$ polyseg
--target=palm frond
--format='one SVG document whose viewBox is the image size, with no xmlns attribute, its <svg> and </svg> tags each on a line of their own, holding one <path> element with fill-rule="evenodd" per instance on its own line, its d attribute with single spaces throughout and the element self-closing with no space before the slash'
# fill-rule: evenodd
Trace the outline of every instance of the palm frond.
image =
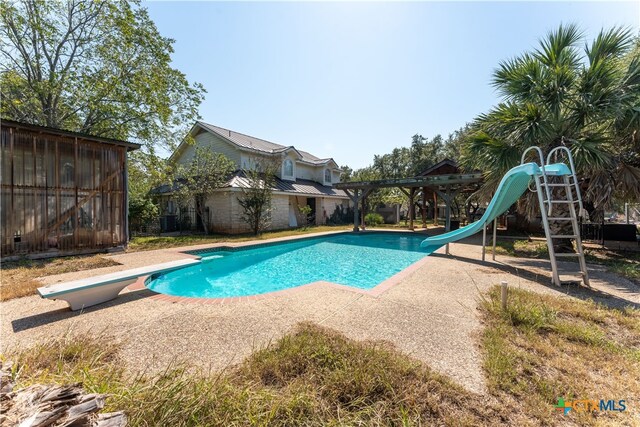
<svg viewBox="0 0 640 427">
<path fill-rule="evenodd" d="M 614 174 L 614 179 L 616 183 L 616 191 L 623 200 L 640 200 L 640 168 L 624 162 L 619 162 Z"/>
<path fill-rule="evenodd" d="M 582 39 L 583 35 L 582 31 L 574 24 L 565 25 L 561 24 L 557 30 L 549 32 L 544 38 L 539 41 L 540 47 L 535 52 L 534 56 L 541 62 L 548 67 L 565 66 L 574 67 L 580 62 L 581 58 L 576 49 L 577 43 Z"/>
<path fill-rule="evenodd" d="M 578 139 L 567 140 L 579 174 L 589 177 L 588 176 L 596 171 L 602 171 L 611 170 L 613 166 L 613 161 L 611 153 L 606 148 L 610 141 L 602 136 L 599 132 L 585 135 Z"/>
<path fill-rule="evenodd" d="M 619 57 L 625 53 L 633 43 L 633 34 L 631 29 L 622 27 L 615 27 L 605 31 L 604 29 L 600 31 L 598 35 L 593 41 L 590 46 L 585 45 L 585 51 L 590 64 L 593 65 L 613 57 Z"/>
<path fill-rule="evenodd" d="M 527 53 L 519 57 L 501 62 L 498 69 L 493 72 L 492 84 L 500 93 L 504 97 L 508 100 L 535 101 L 539 99 L 540 89 L 539 81 L 545 81 L 545 70 L 537 60 Z"/>
</svg>

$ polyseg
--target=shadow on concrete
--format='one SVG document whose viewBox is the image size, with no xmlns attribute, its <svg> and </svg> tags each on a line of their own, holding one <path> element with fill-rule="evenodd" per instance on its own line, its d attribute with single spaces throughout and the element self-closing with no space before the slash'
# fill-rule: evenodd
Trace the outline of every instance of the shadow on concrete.
<svg viewBox="0 0 640 427">
<path fill-rule="evenodd" d="M 600 289 L 589 288 L 576 281 L 564 283 L 560 288 L 551 283 L 551 274 L 549 260 L 540 259 L 513 258 L 509 261 L 513 264 L 508 264 L 498 261 L 483 261 L 479 259 L 435 253 L 429 256 L 435 257 L 450 258 L 473 264 L 496 269 L 537 283 L 550 289 L 584 300 L 590 299 L 610 308 L 621 309 L 628 307 L 640 309 L 640 304 L 628 299 L 608 293 Z M 588 270 L 591 278 L 605 281 L 610 286 L 615 287 L 618 291 L 632 295 L 637 295 L 640 290 L 638 286 L 626 279 L 621 279 L 615 282 L 609 281 L 598 273 L 613 274 L 605 272 L 604 267 L 589 265 Z M 577 264 L 563 262 L 559 264 L 561 271 L 579 272 Z"/>
<path fill-rule="evenodd" d="M 140 289 L 142 290 L 130 291 L 119 295 L 116 299 L 92 306 L 82 310 L 75 311 L 71 311 L 68 307 L 51 311 L 41 313 L 17 319 L 12 321 L 12 327 L 14 332 L 19 332 L 79 316 L 85 313 L 89 313 L 128 303 L 156 295 L 158 294 L 148 289 Z"/>
</svg>

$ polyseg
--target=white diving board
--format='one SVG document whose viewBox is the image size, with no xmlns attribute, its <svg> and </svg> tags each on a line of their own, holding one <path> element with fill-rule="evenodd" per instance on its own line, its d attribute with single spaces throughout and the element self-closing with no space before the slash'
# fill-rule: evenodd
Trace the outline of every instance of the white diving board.
<svg viewBox="0 0 640 427">
<path fill-rule="evenodd" d="M 153 274 L 166 272 L 201 263 L 200 259 L 184 259 L 132 269 L 68 282 L 49 285 L 37 289 L 41 297 L 54 300 L 65 300 L 73 311 L 78 310 L 111 300 L 116 298 L 121 291 L 127 286 L 134 283 L 141 277 Z"/>
</svg>

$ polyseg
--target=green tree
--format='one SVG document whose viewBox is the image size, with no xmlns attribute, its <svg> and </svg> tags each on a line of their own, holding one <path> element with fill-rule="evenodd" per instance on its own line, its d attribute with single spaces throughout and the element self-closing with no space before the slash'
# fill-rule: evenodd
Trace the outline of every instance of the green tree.
<svg viewBox="0 0 640 427">
<path fill-rule="evenodd" d="M 340 179 L 343 183 L 344 182 L 350 181 L 353 173 L 353 169 L 348 166 L 345 165 L 340 167 L 341 172 Z"/>
<path fill-rule="evenodd" d="M 312 208 L 308 205 L 302 205 L 304 206 L 299 206 L 298 209 L 301 215 L 304 222 L 303 229 L 304 230 L 308 229 L 309 221 L 309 217 L 312 211 Z"/>
<path fill-rule="evenodd" d="M 234 163 L 222 154 L 213 152 L 205 147 L 196 147 L 193 158 L 189 163 L 176 165 L 172 181 L 177 186 L 173 193 L 178 203 L 181 207 L 193 206 L 199 219 L 206 235 L 209 231 L 210 224 L 206 223 L 206 203 L 215 191 L 225 186 L 235 167 Z"/>
<path fill-rule="evenodd" d="M 493 76 L 493 84 L 504 99 L 487 113 L 478 116 L 473 125 L 474 131 L 466 140 L 462 149 L 462 163 L 468 168 L 477 168 L 485 171 L 485 191 L 493 191 L 506 170 L 519 163 L 522 152 L 530 146 L 540 146 L 545 152 L 564 144 L 572 151 L 584 190 L 583 194 L 590 207 L 601 210 L 611 203 L 614 196 L 630 200 L 640 200 L 640 158 L 639 154 L 640 108 L 640 58 L 637 39 L 630 31 L 621 28 L 603 29 L 591 43 L 587 44 L 580 30 L 574 25 L 563 25 L 541 40 L 537 49 L 501 63 Z"/>
<path fill-rule="evenodd" d="M 190 84 L 183 73 L 171 67 L 174 40 L 161 36 L 140 1 L 108 0 L 0 0 L 2 74 L 0 78 L 0 113 L 6 118 L 107 137 L 131 140 L 154 146 L 163 146 L 172 149 L 197 117 L 204 90 L 200 84 Z"/>
<path fill-rule="evenodd" d="M 504 101 L 475 120 L 473 132 L 463 146 L 462 161 L 466 166 L 485 170 L 488 186 L 494 189 L 505 171 L 519 163 L 521 154 L 527 147 L 538 145 L 545 151 L 564 144 L 569 147 L 576 161 L 579 174 L 586 180 L 586 197 L 597 207 L 605 207 L 616 191 L 621 197 L 640 198 L 640 172 L 638 160 L 638 148 L 640 125 L 640 56 L 637 49 L 629 56 L 630 48 L 638 42 L 629 31 L 619 28 L 604 30 L 582 52 L 578 47 L 583 41 L 583 36 L 575 25 L 562 26 L 542 39 L 538 49 L 502 63 L 494 73 L 493 84 L 503 96 Z"/>
<path fill-rule="evenodd" d="M 253 167 L 243 170 L 243 173 L 247 181 L 246 186 L 242 187 L 242 196 L 237 199 L 242 209 L 241 219 L 248 224 L 253 234 L 257 236 L 263 231 L 267 229 L 271 223 L 271 204 L 275 181 L 276 173 L 279 167 L 275 162 L 271 162 L 267 160 L 253 165 Z"/>
</svg>

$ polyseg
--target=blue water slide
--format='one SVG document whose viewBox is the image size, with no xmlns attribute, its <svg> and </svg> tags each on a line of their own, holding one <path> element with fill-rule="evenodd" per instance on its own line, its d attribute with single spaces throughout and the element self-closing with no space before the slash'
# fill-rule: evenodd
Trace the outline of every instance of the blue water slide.
<svg viewBox="0 0 640 427">
<path fill-rule="evenodd" d="M 492 221 L 497 217 L 507 211 L 522 195 L 528 188 L 531 178 L 542 174 L 542 169 L 535 163 L 526 163 L 515 167 L 508 171 L 502 179 L 493 197 L 480 220 L 459 229 L 440 235 L 427 238 L 421 243 L 421 247 L 432 251 L 448 243 L 456 241 L 473 235 L 481 231 L 486 224 Z M 546 176 L 562 176 L 571 174 L 569 167 L 563 163 L 557 163 L 544 166 Z"/>
</svg>

